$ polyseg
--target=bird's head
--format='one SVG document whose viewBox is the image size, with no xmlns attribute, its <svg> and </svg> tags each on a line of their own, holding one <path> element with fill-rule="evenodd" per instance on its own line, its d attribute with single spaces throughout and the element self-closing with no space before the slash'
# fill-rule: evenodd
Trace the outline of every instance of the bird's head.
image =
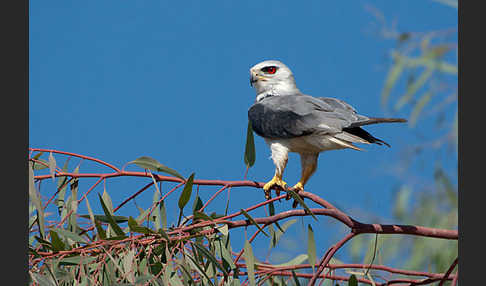
<svg viewBox="0 0 486 286">
<path fill-rule="evenodd" d="M 258 101 L 269 95 L 276 96 L 300 93 L 296 85 L 293 74 L 287 66 L 281 62 L 276 60 L 267 60 L 254 65 L 250 70 L 250 84 L 255 88 L 257 95 L 257 101 Z"/>
</svg>

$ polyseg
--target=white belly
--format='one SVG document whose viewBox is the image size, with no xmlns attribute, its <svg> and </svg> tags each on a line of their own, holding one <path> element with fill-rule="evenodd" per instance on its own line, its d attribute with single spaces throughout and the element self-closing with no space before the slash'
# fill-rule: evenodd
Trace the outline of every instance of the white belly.
<svg viewBox="0 0 486 286">
<path fill-rule="evenodd" d="M 265 138 L 266 143 L 271 146 L 273 144 L 278 143 L 284 147 L 290 152 L 303 153 L 317 153 L 329 150 L 342 149 L 346 148 L 328 139 L 332 135 L 313 134 L 311 135 L 303 136 L 294 138 L 284 139 L 269 139 Z"/>
</svg>

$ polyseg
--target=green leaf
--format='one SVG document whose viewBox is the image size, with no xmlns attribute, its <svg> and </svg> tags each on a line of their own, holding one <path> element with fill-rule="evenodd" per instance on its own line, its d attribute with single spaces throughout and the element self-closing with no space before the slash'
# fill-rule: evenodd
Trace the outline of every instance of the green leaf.
<svg viewBox="0 0 486 286">
<path fill-rule="evenodd" d="M 95 220 L 95 226 L 97 230 L 99 238 L 102 240 L 103 240 L 107 239 L 107 235 L 105 231 L 102 227 L 99 221 Z"/>
<path fill-rule="evenodd" d="M 306 254 L 300 254 L 294 258 L 284 263 L 272 265 L 274 267 L 284 267 L 298 265 L 302 264 L 304 261 L 308 260 L 308 255 Z M 267 264 L 260 263 L 256 263 L 256 265 L 265 265 Z"/>
<path fill-rule="evenodd" d="M 317 218 L 308 207 L 304 202 L 302 198 L 294 191 L 290 189 L 287 189 L 287 191 L 292 197 L 295 200 L 304 208 L 307 213 L 311 214 L 312 217 L 317 221 L 318 221 Z"/>
<path fill-rule="evenodd" d="M 129 219 L 128 217 L 124 216 L 118 216 L 112 215 L 113 220 L 117 223 L 123 223 L 128 221 Z M 101 222 L 108 223 L 109 223 L 109 220 L 107 216 L 103 215 L 93 215 L 93 218 Z M 90 217 L 89 213 L 88 215 L 80 215 L 80 217 L 86 218 L 90 218 Z"/>
<path fill-rule="evenodd" d="M 269 215 L 271 216 L 275 215 L 275 209 L 273 201 L 269 203 Z M 275 224 L 279 230 L 283 233 L 284 231 L 281 227 L 277 221 L 276 220 Z"/>
<path fill-rule="evenodd" d="M 228 226 L 229 225 L 225 224 L 223 225 L 215 228 L 219 231 L 219 232 L 225 236 L 228 236 L 229 233 Z"/>
<path fill-rule="evenodd" d="M 65 246 L 64 242 L 61 240 L 56 232 L 52 230 L 50 230 L 51 242 L 52 248 L 54 252 L 61 251 L 66 249 Z"/>
<path fill-rule="evenodd" d="M 150 157 L 146 156 L 142 156 L 126 164 L 134 164 L 142 168 L 166 173 L 174 176 L 183 180 L 185 180 L 185 178 L 176 171 L 162 164 L 156 160 Z"/>
<path fill-rule="evenodd" d="M 50 231 L 54 231 L 58 234 L 65 238 L 68 238 L 75 242 L 79 243 L 83 243 L 87 244 L 88 242 L 84 238 L 77 234 L 65 229 L 59 228 L 54 228 Z"/>
<path fill-rule="evenodd" d="M 252 167 L 255 162 L 256 155 L 255 154 L 255 149 L 253 132 L 252 128 L 251 123 L 252 122 L 248 121 L 247 134 L 246 143 L 245 147 L 244 162 L 247 167 Z"/>
<path fill-rule="evenodd" d="M 243 215 L 253 224 L 266 236 L 269 237 L 269 236 L 263 229 L 244 209 L 242 209 L 240 210 Z"/>
<path fill-rule="evenodd" d="M 35 186 L 34 179 L 34 175 L 32 167 L 32 162 L 29 162 L 29 197 L 30 199 L 34 205 L 37 211 L 37 221 L 38 223 L 40 236 L 43 238 L 45 237 L 45 226 L 44 211 L 40 195 Z"/>
<path fill-rule="evenodd" d="M 35 162 L 33 162 L 33 169 L 36 170 L 40 170 L 48 168 L 48 166 L 45 166 L 48 165 L 48 162 L 42 159 L 38 159 L 36 160 L 44 163 L 47 165 L 42 164 Z"/>
<path fill-rule="evenodd" d="M 170 239 L 166 232 L 164 232 L 162 228 L 158 230 L 157 233 L 161 234 L 163 238 L 164 238 L 168 241 L 170 241 Z"/>
<path fill-rule="evenodd" d="M 154 221 L 155 227 L 156 231 L 157 230 L 161 229 L 161 217 L 160 208 L 155 207 L 151 215 L 152 218 L 150 218 Z M 159 203 L 160 199 L 160 192 L 156 191 L 155 191 L 153 197 L 153 205 L 155 205 Z"/>
<path fill-rule="evenodd" d="M 215 249 L 223 261 L 223 266 L 232 270 L 237 268 L 236 267 L 235 263 L 234 265 L 233 259 L 231 255 L 229 250 L 225 247 L 223 240 L 224 239 L 219 238 L 214 242 Z"/>
<path fill-rule="evenodd" d="M 198 220 L 198 219 L 206 221 L 212 221 L 213 219 L 206 214 L 202 212 L 196 211 L 195 211 L 193 215 L 193 220 Z"/>
<path fill-rule="evenodd" d="M 250 243 L 245 238 L 244 251 L 243 256 L 244 256 L 246 264 L 248 276 L 248 279 L 251 286 L 255 286 L 256 285 L 255 278 L 255 259 L 254 257 L 252 248 Z"/>
<path fill-rule="evenodd" d="M 35 282 L 40 286 L 55 286 L 57 285 L 53 282 L 51 277 L 49 276 L 38 273 L 32 272 L 28 271 L 31 275 L 33 281 Z"/>
<path fill-rule="evenodd" d="M 348 286 L 358 286 L 358 281 L 355 275 L 353 274 L 351 275 L 350 276 L 348 282 Z"/>
<path fill-rule="evenodd" d="M 54 182 L 55 178 L 56 162 L 56 161 L 52 154 L 52 152 L 49 153 L 48 161 L 49 171 L 50 169 L 50 174 Z"/>
<path fill-rule="evenodd" d="M 123 237 L 125 236 L 125 233 L 123 231 L 117 224 L 113 218 L 110 212 L 106 206 L 101 195 L 98 194 L 100 202 L 102 206 L 104 212 L 109 221 L 109 223 L 112 228 L 118 236 Z"/>
<path fill-rule="evenodd" d="M 79 256 L 73 256 L 69 257 L 65 257 L 63 258 L 59 261 L 59 265 L 73 265 L 86 264 L 90 264 L 94 262 L 97 258 L 96 257 L 84 256 L 83 257 Z"/>
<path fill-rule="evenodd" d="M 187 254 L 186 253 L 186 257 L 190 258 L 188 259 L 189 263 L 193 266 L 192 269 L 194 269 L 202 276 L 204 276 L 209 284 L 213 286 L 214 286 L 214 284 L 203 269 L 201 267 L 191 255 Z"/>
<path fill-rule="evenodd" d="M 204 246 L 199 244 L 200 243 L 194 243 L 195 247 L 212 263 L 218 268 L 227 276 L 228 274 L 227 270 L 220 264 L 214 256 L 214 255 L 209 252 Z"/>
<path fill-rule="evenodd" d="M 424 93 L 415 105 L 411 113 L 410 117 L 409 126 L 414 128 L 418 120 L 420 114 L 425 106 L 431 99 L 434 95 L 435 94 L 429 91 Z"/>
<path fill-rule="evenodd" d="M 298 278 L 294 270 L 291 270 L 292 274 L 292 276 L 294 280 L 296 286 L 300 286 L 300 283 Z"/>
<path fill-rule="evenodd" d="M 203 203 L 200 197 L 198 196 L 200 195 L 197 195 L 195 201 L 194 199 L 193 208 L 193 214 L 197 211 L 198 211 L 203 207 Z"/>
<path fill-rule="evenodd" d="M 150 234 L 155 233 L 154 231 L 149 228 L 142 226 L 138 225 L 138 224 L 135 219 L 134 219 L 130 216 L 128 220 L 128 224 L 130 231 L 135 232 L 146 234 Z"/>
<path fill-rule="evenodd" d="M 387 76 L 382 93 L 381 97 L 382 105 L 386 107 L 391 90 L 402 73 L 404 69 L 404 65 L 402 57 L 398 54 L 393 54 L 392 56 L 394 57 L 395 63 L 390 69 Z"/>
<path fill-rule="evenodd" d="M 275 230 L 270 242 L 270 247 L 272 248 L 276 246 L 281 237 L 289 227 L 297 221 L 297 219 L 292 219 L 287 221 L 282 225 L 282 226 L 280 230 Z"/>
<path fill-rule="evenodd" d="M 186 183 L 179 199 L 178 204 L 179 208 L 182 210 L 189 201 L 191 196 L 192 192 L 193 181 L 195 173 L 192 173 L 188 179 Z"/>
<path fill-rule="evenodd" d="M 395 110 L 397 111 L 401 109 L 404 105 L 408 103 L 422 86 L 424 86 L 427 81 L 432 75 L 435 69 L 431 68 L 427 68 L 424 72 L 423 71 L 419 78 L 409 85 L 407 86 L 407 90 L 405 94 L 399 99 L 395 106 Z"/>
<path fill-rule="evenodd" d="M 308 226 L 308 251 L 309 263 L 311 264 L 313 271 L 315 271 L 316 255 L 316 247 L 313 229 L 312 228 L 310 224 Z"/>
<path fill-rule="evenodd" d="M 34 171 L 35 170 L 39 170 L 49 168 L 46 166 L 47 164 L 48 166 L 48 162 L 42 159 L 39 159 L 39 157 L 45 152 L 39 152 L 33 157 L 31 158 L 37 161 L 40 161 L 46 164 L 44 165 L 36 162 L 32 162 Z"/>
</svg>

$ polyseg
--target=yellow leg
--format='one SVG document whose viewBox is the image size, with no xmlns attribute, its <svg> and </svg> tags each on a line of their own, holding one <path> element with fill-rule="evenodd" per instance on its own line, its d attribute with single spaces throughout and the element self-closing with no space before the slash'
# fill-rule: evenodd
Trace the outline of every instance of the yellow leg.
<svg viewBox="0 0 486 286">
<path fill-rule="evenodd" d="M 318 154 L 301 154 L 301 163 L 302 165 L 301 178 L 297 184 L 292 187 L 292 190 L 296 191 L 297 193 L 303 191 L 304 191 L 304 186 L 313 174 L 317 168 L 317 162 Z M 294 201 L 292 206 L 294 209 L 297 205 L 297 201 Z M 290 199 L 289 195 L 286 199 Z"/>
<path fill-rule="evenodd" d="M 301 178 L 297 184 L 292 187 L 292 189 L 296 190 L 297 192 L 302 191 L 304 190 L 304 186 L 315 171 L 318 165 L 313 163 L 306 166 L 304 167 L 302 171 Z"/>
</svg>

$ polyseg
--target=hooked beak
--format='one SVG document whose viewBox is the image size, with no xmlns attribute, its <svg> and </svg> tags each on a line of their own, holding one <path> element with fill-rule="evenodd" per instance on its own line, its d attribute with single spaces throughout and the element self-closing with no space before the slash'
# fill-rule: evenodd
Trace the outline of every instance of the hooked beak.
<svg viewBox="0 0 486 286">
<path fill-rule="evenodd" d="M 258 75 L 255 71 L 251 70 L 250 71 L 250 84 L 253 88 L 255 82 L 256 83 L 259 80 L 265 81 L 266 79 L 262 76 Z"/>
<path fill-rule="evenodd" d="M 250 72 L 250 84 L 253 88 L 253 84 L 258 80 L 256 75 L 254 71 L 252 69 Z"/>
</svg>

